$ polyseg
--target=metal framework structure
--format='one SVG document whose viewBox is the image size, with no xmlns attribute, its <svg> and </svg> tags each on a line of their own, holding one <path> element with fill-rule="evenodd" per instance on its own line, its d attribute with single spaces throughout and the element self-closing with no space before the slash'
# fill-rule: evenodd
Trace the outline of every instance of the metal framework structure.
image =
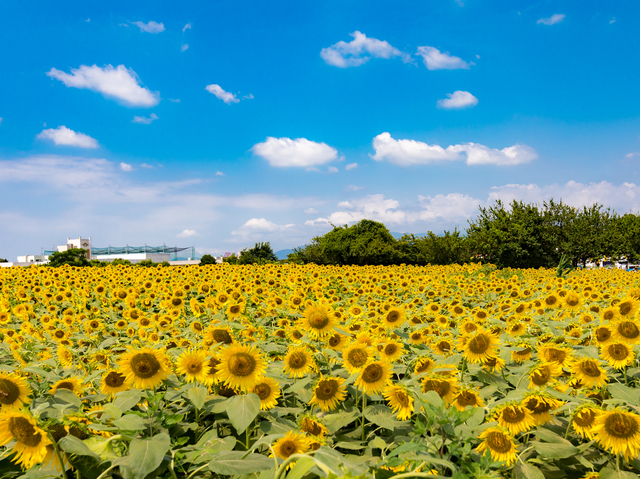
<svg viewBox="0 0 640 479">
<path fill-rule="evenodd" d="M 173 260 L 177 259 L 179 252 L 191 250 L 190 258 L 195 258 L 200 255 L 196 252 L 195 247 L 186 247 L 168 246 L 164 245 L 160 246 L 150 246 L 146 245 L 142 246 L 131 246 L 127 245 L 124 247 L 115 247 L 110 246 L 101 248 L 99 247 L 91 247 L 91 255 L 113 255 L 132 254 L 147 253 L 151 254 L 166 253 L 173 255 L 171 259 Z M 44 255 L 50 255 L 54 253 L 54 251 L 44 251 Z"/>
</svg>

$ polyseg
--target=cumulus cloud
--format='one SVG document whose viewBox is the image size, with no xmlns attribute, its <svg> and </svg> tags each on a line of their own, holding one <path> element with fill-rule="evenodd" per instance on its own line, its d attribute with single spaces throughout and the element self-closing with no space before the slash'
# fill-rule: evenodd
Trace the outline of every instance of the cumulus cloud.
<svg viewBox="0 0 640 479">
<path fill-rule="evenodd" d="M 55 129 L 52 128 L 44 130 L 35 137 L 38 139 L 49 140 L 53 141 L 55 145 L 62 146 L 71 146 L 83 148 L 89 148 L 94 149 L 99 147 L 97 140 L 85 134 L 74 131 L 63 125 Z"/>
<path fill-rule="evenodd" d="M 225 174 L 223 172 L 219 171 L 217 171 L 215 175 L 218 176 L 225 176 Z"/>
<path fill-rule="evenodd" d="M 358 163 L 351 163 L 346 165 L 345 170 L 349 171 L 350 170 L 354 169 L 358 167 Z"/>
<path fill-rule="evenodd" d="M 286 137 L 280 138 L 268 137 L 266 141 L 255 145 L 250 149 L 254 154 L 267 160 L 271 166 L 278 167 L 311 167 L 325 164 L 337 159 L 337 150 L 327 144 L 310 141 L 304 138 L 291 139 Z"/>
<path fill-rule="evenodd" d="M 191 29 L 192 27 L 191 23 L 187 23 L 183 28 L 183 30 L 182 28 L 183 34 L 187 29 Z"/>
<path fill-rule="evenodd" d="M 338 173 L 339 171 L 340 170 L 336 167 L 330 166 L 328 168 L 328 172 L 331 173 Z"/>
<path fill-rule="evenodd" d="M 478 99 L 473 95 L 469 92 L 465 91 L 454 91 L 456 92 L 447 95 L 448 98 L 438 100 L 437 103 L 438 108 L 445 109 L 461 109 L 470 108 L 478 104 Z"/>
<path fill-rule="evenodd" d="M 376 194 L 353 200 L 339 202 L 337 206 L 338 210 L 325 218 L 320 218 L 306 221 L 304 225 L 311 226 L 324 223 L 339 224 L 349 224 L 354 223 L 366 218 L 382 222 L 386 224 L 402 224 L 406 222 L 406 213 L 399 209 L 400 204 L 397 200 L 387 199 L 381 194 Z"/>
<path fill-rule="evenodd" d="M 176 103 L 180 103 L 180 99 L 174 99 L 170 98 L 169 100 L 172 102 Z"/>
<path fill-rule="evenodd" d="M 388 42 L 368 37 L 359 31 L 356 31 L 350 34 L 354 39 L 349 42 L 341 41 L 327 48 L 321 50 L 320 55 L 327 64 L 338 67 L 343 68 L 359 66 L 365 63 L 371 58 L 381 58 L 388 59 L 394 57 L 400 57 L 406 62 L 411 62 L 410 56 L 391 46 Z"/>
<path fill-rule="evenodd" d="M 446 219 L 464 219 L 469 218 L 477 213 L 479 207 L 483 202 L 463 193 L 451 193 L 446 195 L 439 194 L 432 197 L 419 195 L 418 199 L 421 209 L 414 213 L 413 221 L 419 220 L 426 221 L 430 221 Z"/>
<path fill-rule="evenodd" d="M 253 99 L 255 98 L 253 94 L 250 94 L 243 96 L 243 99 Z"/>
<path fill-rule="evenodd" d="M 155 169 L 155 167 L 146 163 L 142 163 L 140 166 L 143 168 L 148 169 Z"/>
<path fill-rule="evenodd" d="M 625 155 L 625 158 L 630 159 L 635 157 L 640 156 L 640 152 L 632 152 Z"/>
<path fill-rule="evenodd" d="M 314 208 L 308 208 L 304 210 L 305 215 L 306 214 L 317 214 L 320 212 Z"/>
<path fill-rule="evenodd" d="M 350 191 L 357 191 L 365 188 L 363 186 L 349 185 L 348 185 L 346 189 Z"/>
<path fill-rule="evenodd" d="M 448 52 L 442 52 L 435 47 L 427 46 L 422 46 L 417 48 L 417 55 L 421 56 L 428 70 L 444 70 L 465 69 L 469 69 L 473 62 L 468 63 L 460 58 L 449 54 Z"/>
<path fill-rule="evenodd" d="M 185 229 L 180 233 L 176 235 L 179 238 L 187 238 L 192 237 L 197 235 L 197 234 L 196 230 Z"/>
<path fill-rule="evenodd" d="M 148 117 L 134 116 L 134 117 L 132 121 L 134 123 L 145 124 L 149 124 L 158 119 L 159 117 L 153 113 Z"/>
<path fill-rule="evenodd" d="M 154 21 L 150 21 L 146 23 L 139 21 L 131 23 L 139 27 L 141 31 L 149 33 L 159 33 L 165 30 L 164 23 L 158 23 Z"/>
<path fill-rule="evenodd" d="M 133 169 L 132 165 L 124 162 L 121 162 L 120 165 L 119 164 L 121 170 L 128 172 L 133 170 Z"/>
<path fill-rule="evenodd" d="M 123 65 L 118 65 L 115 69 L 111 64 L 101 68 L 96 65 L 90 66 L 82 65 L 77 69 L 71 69 L 71 75 L 53 68 L 46 74 L 64 83 L 68 87 L 87 89 L 101 93 L 107 97 L 116 99 L 131 107 L 153 107 L 159 103 L 159 92 L 151 92 L 148 88 L 140 86 L 139 77 L 132 69 L 128 69 Z"/>
<path fill-rule="evenodd" d="M 216 84 L 206 85 L 205 89 L 209 92 L 216 96 L 218 99 L 223 100 L 226 104 L 237 103 L 240 101 L 235 94 L 226 91 L 222 89 L 219 85 Z"/>
<path fill-rule="evenodd" d="M 555 14 L 548 18 L 542 18 L 537 21 L 537 24 L 552 25 L 559 23 L 560 23 L 564 20 L 565 16 L 565 14 Z"/>
<path fill-rule="evenodd" d="M 263 235 L 261 234 L 287 231 L 295 226 L 294 224 L 279 225 L 264 218 L 252 218 L 245 223 L 239 228 L 231 232 L 232 236 L 251 237 L 260 237 Z"/>
<path fill-rule="evenodd" d="M 468 165 L 494 164 L 500 166 L 509 166 L 527 163 L 537 158 L 537 154 L 534 149 L 525 145 L 518 144 L 501 150 L 489 148 L 483 145 L 474 143 L 468 143 L 449 146 L 445 149 L 438 145 L 431 145 L 419 141 L 403 139 L 399 140 L 393 139 L 389 133 L 385 132 L 375 137 L 373 141 L 373 146 L 376 153 L 370 157 L 377 161 L 385 160 L 400 166 L 407 166 L 459 160 L 465 159 Z"/>
<path fill-rule="evenodd" d="M 186 51 L 189 47 L 189 45 L 187 44 L 183 44 L 181 47 L 181 52 L 182 52 Z"/>
</svg>

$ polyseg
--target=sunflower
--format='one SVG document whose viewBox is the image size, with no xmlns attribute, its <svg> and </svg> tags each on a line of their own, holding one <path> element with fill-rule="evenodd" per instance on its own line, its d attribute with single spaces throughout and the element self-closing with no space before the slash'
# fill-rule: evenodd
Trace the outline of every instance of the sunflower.
<svg viewBox="0 0 640 479">
<path fill-rule="evenodd" d="M 321 377 L 314 387 L 314 394 L 309 403 L 317 405 L 325 412 L 334 410 L 340 402 L 342 402 L 346 397 L 346 387 L 343 385 L 344 379 L 337 377 L 329 377 L 325 378 Z"/>
<path fill-rule="evenodd" d="M 452 402 L 458 392 L 459 388 L 456 378 L 451 377 L 449 378 L 440 376 L 432 373 L 424 378 L 422 382 L 422 388 L 423 392 L 434 391 L 448 404 Z"/>
<path fill-rule="evenodd" d="M 219 354 L 219 358 L 220 362 L 216 376 L 219 380 L 223 381 L 226 386 L 243 390 L 247 390 L 254 387 L 263 374 L 266 368 L 266 363 L 263 355 L 259 352 L 255 346 L 241 345 L 230 345 L 223 348 Z"/>
<path fill-rule="evenodd" d="M 453 405 L 460 411 L 464 411 L 468 407 L 484 407 L 484 403 L 476 391 L 472 390 L 471 388 L 465 387 L 457 393 L 453 401 Z"/>
<path fill-rule="evenodd" d="M 515 362 L 520 364 L 530 359 L 531 357 L 531 348 L 528 343 L 519 343 L 517 346 L 518 349 L 512 350 L 511 355 L 511 359 Z"/>
<path fill-rule="evenodd" d="M 298 432 L 293 431 L 289 431 L 284 437 L 276 441 L 273 446 L 274 454 L 270 454 L 270 458 L 274 456 L 285 460 L 292 455 L 297 454 L 305 454 L 309 449 L 309 442 L 307 438 Z"/>
<path fill-rule="evenodd" d="M 414 366 L 414 373 L 417 375 L 429 372 L 435 365 L 435 361 L 427 356 L 423 356 L 418 358 Z"/>
<path fill-rule="evenodd" d="M 395 362 L 397 360 L 402 356 L 403 352 L 403 345 L 395 340 L 390 340 L 385 343 L 381 344 L 382 349 L 379 350 L 381 358 L 391 363 Z"/>
<path fill-rule="evenodd" d="M 533 392 L 526 395 L 521 403 L 531 412 L 536 425 L 541 425 L 552 421 L 551 411 L 552 411 L 563 405 L 563 403 L 548 395 Z"/>
<path fill-rule="evenodd" d="M 593 330 L 594 337 L 597 344 L 602 346 L 608 344 L 613 341 L 613 329 L 608 325 L 601 325 Z"/>
<path fill-rule="evenodd" d="M 43 462 L 47 454 L 47 446 L 52 443 L 48 438 L 46 432 L 38 427 L 34 418 L 27 414 L 11 408 L 3 408 L 0 412 L 0 446 L 3 446 L 15 440 L 15 444 L 12 450 L 15 454 L 13 461 L 20 465 L 25 469 L 29 469 L 39 463 Z"/>
<path fill-rule="evenodd" d="M 113 394 L 124 391 L 128 389 L 128 385 L 126 383 L 126 376 L 115 370 L 109 370 L 104 373 L 102 377 L 102 383 L 100 389 L 104 394 Z"/>
<path fill-rule="evenodd" d="M 305 433 L 312 436 L 319 438 L 323 438 L 328 433 L 328 429 L 323 425 L 317 417 L 307 414 L 300 418 L 299 425 L 301 430 Z"/>
<path fill-rule="evenodd" d="M 213 345 L 220 343 L 228 345 L 233 343 L 234 341 L 230 328 L 219 325 L 213 324 L 207 328 L 203 338 L 205 342 L 208 342 Z"/>
<path fill-rule="evenodd" d="M 245 309 L 244 303 L 236 303 L 228 305 L 227 310 L 226 309 L 227 317 L 231 320 L 236 320 L 241 317 Z"/>
<path fill-rule="evenodd" d="M 499 372 L 504 368 L 505 364 L 505 360 L 504 360 L 498 356 L 494 356 L 485 360 L 482 364 L 482 368 L 489 371 L 494 373 Z"/>
<path fill-rule="evenodd" d="M 443 356 L 448 356 L 452 354 L 453 350 L 453 346 L 452 342 L 446 339 L 442 339 L 432 344 L 431 345 L 431 349 L 437 354 Z"/>
<path fill-rule="evenodd" d="M 306 330 L 312 339 L 321 339 L 330 334 L 333 330 L 336 319 L 329 308 L 323 305 L 314 304 L 306 309 L 301 324 L 302 328 Z"/>
<path fill-rule="evenodd" d="M 406 420 L 410 418 L 414 409 L 413 402 L 414 404 L 414 399 L 406 387 L 392 384 L 390 384 L 383 389 L 383 395 L 393 412 L 399 420 Z"/>
<path fill-rule="evenodd" d="M 637 320 L 625 320 L 613 324 L 613 337 L 615 341 L 632 345 L 640 343 L 640 322 Z"/>
<path fill-rule="evenodd" d="M 267 410 L 276 406 L 278 402 L 277 401 L 281 394 L 281 390 L 278 381 L 269 377 L 263 377 L 249 392 L 258 395 L 261 403 L 261 410 Z"/>
<path fill-rule="evenodd" d="M 370 349 L 365 345 L 354 342 L 342 350 L 343 365 L 350 374 L 360 371 L 365 365 L 371 357 Z"/>
<path fill-rule="evenodd" d="M 572 352 L 570 349 L 562 347 L 554 346 L 543 345 L 538 348 L 538 356 L 543 359 L 547 362 L 559 365 L 560 366 L 564 366 L 568 365 L 571 361 L 572 357 Z"/>
<path fill-rule="evenodd" d="M 530 430 L 531 428 L 535 426 L 535 422 L 530 410 L 521 405 L 512 403 L 499 407 L 494 414 L 494 420 L 496 420 L 501 427 L 505 428 L 513 435 Z"/>
<path fill-rule="evenodd" d="M 336 332 L 330 336 L 327 342 L 330 348 L 334 350 L 340 351 L 346 346 L 347 342 L 347 336 Z"/>
<path fill-rule="evenodd" d="M 592 431 L 596 440 L 600 446 L 614 454 L 622 454 L 628 462 L 635 458 L 640 454 L 640 415 L 628 412 L 620 408 L 616 408 L 612 411 L 604 412 L 597 417 Z"/>
<path fill-rule="evenodd" d="M 191 382 L 196 381 L 201 383 L 205 383 L 209 374 L 209 369 L 207 358 L 207 354 L 201 350 L 199 351 L 185 351 L 177 358 L 176 365 L 176 374 L 185 375 L 187 382 Z"/>
<path fill-rule="evenodd" d="M 601 316 L 604 321 L 614 321 L 620 316 L 618 308 L 614 306 L 610 306 L 601 311 Z"/>
<path fill-rule="evenodd" d="M 539 363 L 536 367 L 532 369 L 529 375 L 529 389 L 533 389 L 537 387 L 544 387 L 550 383 L 562 373 L 562 368 L 556 364 L 550 363 Z"/>
<path fill-rule="evenodd" d="M 583 306 L 583 301 L 582 297 L 577 294 L 573 292 L 569 292 L 563 299 L 562 297 L 562 302 L 565 308 L 571 311 L 577 311 Z"/>
<path fill-rule="evenodd" d="M 405 310 L 401 308 L 391 307 L 382 317 L 382 327 L 389 329 L 393 329 L 401 326 L 406 321 L 406 317 Z"/>
<path fill-rule="evenodd" d="M 485 431 L 478 437 L 484 441 L 475 449 L 479 452 L 482 453 L 488 450 L 493 461 L 506 462 L 507 466 L 516 461 L 517 457 L 517 448 L 513 440 L 512 436 L 506 433 L 499 428 L 492 427 L 485 430 Z"/>
<path fill-rule="evenodd" d="M 83 389 L 80 378 L 76 377 L 69 377 L 58 381 L 52 386 L 50 390 L 50 394 L 55 394 L 56 391 L 60 389 L 65 389 L 70 391 L 79 396 L 83 393 Z"/>
<path fill-rule="evenodd" d="M 462 336 L 458 344 L 458 349 L 463 351 L 463 356 L 469 363 L 480 363 L 485 361 L 488 359 L 497 355 L 496 347 L 498 343 L 498 337 L 480 327 L 475 333 L 466 336 Z"/>
<path fill-rule="evenodd" d="M 381 392 L 391 377 L 391 365 L 385 361 L 371 361 L 360 372 L 360 374 L 356 380 L 355 384 L 361 388 L 364 393 L 376 393 Z"/>
<path fill-rule="evenodd" d="M 168 365 L 169 361 L 165 354 L 159 350 L 146 347 L 139 350 L 130 349 L 127 353 L 123 354 L 118 362 L 121 369 L 121 373 L 125 375 L 127 384 L 136 388 L 141 389 L 154 388 L 162 383 L 163 380 L 167 378 L 170 372 Z"/>
<path fill-rule="evenodd" d="M 582 437 L 590 440 L 594 439 L 594 434 L 593 429 L 596 423 L 596 419 L 603 411 L 597 407 L 593 407 L 590 403 L 578 407 L 572 417 L 572 427 L 574 431 Z"/>
<path fill-rule="evenodd" d="M 634 358 L 632 346 L 622 343 L 611 343 L 602 347 L 600 354 L 604 360 L 606 360 L 614 369 L 622 369 L 632 363 Z"/>
<path fill-rule="evenodd" d="M 576 378 L 580 380 L 584 386 L 591 388 L 598 387 L 604 387 L 607 383 L 607 372 L 600 366 L 599 361 L 587 358 L 582 358 L 582 359 L 575 361 L 569 368 Z"/>
<path fill-rule="evenodd" d="M 0 372 L 0 404 L 3 408 L 8 407 L 19 407 L 24 403 L 26 403 L 28 397 L 31 393 L 31 389 L 28 385 L 25 379 L 14 373 L 10 373 Z"/>
<path fill-rule="evenodd" d="M 284 359 L 284 363 L 285 365 L 284 370 L 291 378 L 301 378 L 311 370 L 315 368 L 315 362 L 309 350 L 304 346 L 298 346 L 293 348 L 290 348 Z"/>
<path fill-rule="evenodd" d="M 619 315 L 624 318 L 633 318 L 638 310 L 640 309 L 640 301 L 630 296 L 622 299 L 616 306 L 618 310 Z"/>
</svg>

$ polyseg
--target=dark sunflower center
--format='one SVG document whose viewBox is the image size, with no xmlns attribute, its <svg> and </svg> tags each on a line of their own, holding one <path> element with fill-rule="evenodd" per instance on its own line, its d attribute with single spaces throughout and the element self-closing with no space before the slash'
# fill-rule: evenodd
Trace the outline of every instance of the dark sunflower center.
<svg viewBox="0 0 640 479">
<path fill-rule="evenodd" d="M 268 384 L 264 383 L 262 383 L 255 386 L 254 391 L 259 397 L 261 400 L 265 400 L 270 397 L 271 392 L 271 388 Z"/>
<path fill-rule="evenodd" d="M 11 405 L 15 403 L 18 399 L 20 395 L 20 391 L 18 387 L 14 382 L 9 379 L 4 378 L 0 378 L 0 404 L 5 405 Z"/>
<path fill-rule="evenodd" d="M 363 366 L 366 362 L 368 358 L 367 352 L 365 350 L 357 348 L 349 351 L 347 358 L 350 364 L 355 367 L 359 367 Z"/>
<path fill-rule="evenodd" d="M 592 377 L 600 377 L 602 373 L 598 366 L 596 362 L 591 360 L 586 360 L 581 363 L 580 368 L 583 373 L 587 376 Z"/>
<path fill-rule="evenodd" d="M 523 312 L 525 310 L 525 306 L 523 305 L 519 305 L 515 310 L 515 312 L 519 314 Z"/>
<path fill-rule="evenodd" d="M 130 366 L 135 376 L 139 378 L 145 379 L 153 377 L 161 369 L 161 365 L 155 356 L 149 353 L 138 353 L 133 356 L 130 362 Z"/>
<path fill-rule="evenodd" d="M 636 339 L 640 335 L 640 331 L 634 323 L 630 321 L 624 321 L 618 325 L 618 331 L 620 335 L 626 338 L 631 339 Z"/>
<path fill-rule="evenodd" d="M 576 414 L 573 420 L 578 426 L 583 427 L 588 427 L 592 425 L 596 416 L 596 412 L 590 409 L 589 409 L 578 412 L 580 413 Z"/>
<path fill-rule="evenodd" d="M 192 360 L 187 364 L 187 368 L 189 372 L 189 373 L 194 374 L 201 372 L 203 367 L 203 363 L 198 360 Z"/>
<path fill-rule="evenodd" d="M 58 330 L 53 334 L 59 339 L 60 339 L 64 338 L 65 334 L 64 331 Z"/>
<path fill-rule="evenodd" d="M 627 301 L 623 302 L 618 305 L 619 311 L 621 315 L 625 316 L 629 314 L 633 308 L 633 306 L 631 302 Z"/>
<path fill-rule="evenodd" d="M 609 346 L 608 351 L 609 355 L 615 360 L 622 360 L 626 359 L 629 355 L 629 349 L 625 345 L 621 344 L 616 344 Z"/>
<path fill-rule="evenodd" d="M 595 332 L 597 340 L 600 342 L 603 342 L 607 340 L 611 337 L 611 332 L 608 328 L 602 327 L 601 328 L 597 328 Z"/>
<path fill-rule="evenodd" d="M 237 314 L 240 312 L 241 308 L 239 305 L 234 305 L 229 308 L 229 312 L 232 314 Z"/>
<path fill-rule="evenodd" d="M 477 404 L 477 396 L 471 392 L 467 391 L 463 391 L 465 392 L 460 393 L 456 399 L 457 403 L 461 406 L 476 406 Z"/>
<path fill-rule="evenodd" d="M 531 350 L 528 346 L 524 349 L 515 351 L 515 354 L 518 356 L 526 356 L 530 354 Z"/>
<path fill-rule="evenodd" d="M 440 341 L 438 344 L 437 348 L 441 351 L 444 352 L 448 352 L 451 350 L 451 346 L 449 342 L 445 341 Z"/>
<path fill-rule="evenodd" d="M 523 409 L 519 407 L 508 407 L 503 411 L 502 416 L 503 420 L 506 422 L 514 424 L 514 423 L 518 423 L 524 419 L 525 413 Z"/>
<path fill-rule="evenodd" d="M 302 302 L 302 298 L 296 297 L 294 297 L 292 301 L 293 304 L 297 306 L 301 304 Z"/>
<path fill-rule="evenodd" d="M 627 440 L 636 435 L 640 429 L 638 421 L 626 414 L 614 412 L 607 417 L 604 424 L 604 428 L 608 434 L 616 438 Z"/>
<path fill-rule="evenodd" d="M 106 375 L 104 379 L 106 385 L 114 388 L 119 387 L 123 385 L 125 380 L 125 376 L 120 373 L 116 371 L 112 371 Z"/>
<path fill-rule="evenodd" d="M 566 352 L 558 349 L 552 348 L 548 350 L 547 351 L 545 355 L 547 360 L 551 362 L 556 362 L 561 363 L 565 360 L 566 356 Z"/>
<path fill-rule="evenodd" d="M 254 358 L 249 354 L 243 352 L 239 352 L 234 354 L 230 359 L 228 364 L 230 372 L 234 375 L 244 377 L 249 375 L 253 373 L 256 367 L 256 362 Z"/>
<path fill-rule="evenodd" d="M 400 313 L 396 311 L 391 311 L 387 314 L 386 319 L 386 321 L 390 323 L 394 323 L 398 321 L 400 318 Z"/>
<path fill-rule="evenodd" d="M 384 350 L 385 354 L 390 356 L 395 354 L 398 350 L 398 346 L 395 344 L 389 344 L 385 346 Z"/>
<path fill-rule="evenodd" d="M 479 311 L 476 315 L 477 318 L 481 319 L 485 319 L 487 317 L 487 313 L 483 311 Z"/>
<path fill-rule="evenodd" d="M 307 363 L 307 359 L 306 355 L 302 352 L 296 351 L 289 356 L 288 360 L 288 364 L 291 369 L 300 369 L 304 367 Z"/>
<path fill-rule="evenodd" d="M 328 325 L 329 321 L 329 317 L 324 313 L 320 311 L 314 311 L 309 318 L 309 323 L 312 328 L 317 329 L 322 329 Z"/>
<path fill-rule="evenodd" d="M 318 436 L 322 434 L 322 429 L 319 424 L 312 420 L 305 419 L 302 423 L 302 430 L 305 432 L 314 436 Z"/>
<path fill-rule="evenodd" d="M 420 332 L 415 332 L 411 334 L 411 339 L 416 341 L 421 339 L 421 337 L 422 337 Z"/>
<path fill-rule="evenodd" d="M 20 442 L 29 447 L 35 447 L 39 445 L 41 440 L 41 433 L 37 432 L 34 426 L 24 417 L 11 417 L 9 420 L 9 429 L 18 442 Z"/>
<path fill-rule="evenodd" d="M 341 341 L 341 338 L 339 334 L 337 333 L 335 334 L 329 338 L 329 344 L 331 347 L 335 347 L 339 345 Z"/>
<path fill-rule="evenodd" d="M 329 400 L 334 398 L 338 390 L 339 386 L 337 381 L 333 379 L 326 379 L 320 381 L 316 389 L 315 393 L 319 400 Z"/>
<path fill-rule="evenodd" d="M 435 391 L 441 398 L 446 396 L 451 390 L 451 386 L 449 382 L 444 380 L 430 379 L 423 382 L 423 389 L 425 393 L 431 390 Z"/>
<path fill-rule="evenodd" d="M 280 451 L 283 456 L 288 457 L 295 453 L 297 448 L 296 449 L 296 444 L 292 441 L 288 440 L 283 442 L 280 446 Z"/>
<path fill-rule="evenodd" d="M 504 454 L 511 451 L 512 445 L 510 438 L 506 435 L 500 432 L 495 431 L 489 434 L 486 439 L 487 445 L 489 449 L 498 453 Z"/>
<path fill-rule="evenodd" d="M 224 295 L 221 295 L 217 298 L 219 303 L 224 303 L 228 301 L 228 296 Z"/>
<path fill-rule="evenodd" d="M 418 373 L 422 373 L 427 371 L 430 369 L 431 365 L 432 364 L 430 360 L 427 360 L 423 362 L 416 368 L 416 372 Z"/>
<path fill-rule="evenodd" d="M 366 383 L 370 383 L 368 384 L 374 383 L 382 379 L 384 373 L 384 369 L 378 364 L 373 363 L 365 367 L 362 374 L 362 380 Z"/>
<path fill-rule="evenodd" d="M 546 298 L 545 299 L 545 303 L 549 306 L 556 304 L 557 300 L 558 299 L 554 296 L 550 296 Z"/>
<path fill-rule="evenodd" d="M 526 402 L 525 407 L 535 414 L 543 414 L 548 412 L 551 408 L 551 404 L 547 403 L 546 401 L 540 400 L 536 398 L 531 398 Z"/>
<path fill-rule="evenodd" d="M 68 381 L 63 381 L 56 386 L 56 389 L 67 389 L 73 391 L 74 389 L 74 385 L 72 382 Z"/>
<path fill-rule="evenodd" d="M 209 359 L 208 365 L 210 369 L 209 375 L 211 376 L 215 374 L 217 371 L 217 366 L 221 363 L 218 359 L 214 358 L 210 358 L 212 359 Z"/>
<path fill-rule="evenodd" d="M 579 300 L 578 298 L 574 296 L 571 296 L 564 301 L 570 306 L 575 306 L 579 304 Z"/>
<path fill-rule="evenodd" d="M 228 331 L 221 329 L 214 329 L 212 332 L 212 336 L 215 342 L 219 343 L 230 344 L 232 343 L 232 339 Z"/>
<path fill-rule="evenodd" d="M 142 318 L 140 321 L 140 325 L 145 327 L 149 325 L 150 324 L 150 320 L 147 318 Z"/>
<path fill-rule="evenodd" d="M 490 338 L 486 334 L 482 333 L 470 340 L 468 346 L 470 351 L 475 354 L 485 354 L 490 347 L 491 343 Z"/>
</svg>

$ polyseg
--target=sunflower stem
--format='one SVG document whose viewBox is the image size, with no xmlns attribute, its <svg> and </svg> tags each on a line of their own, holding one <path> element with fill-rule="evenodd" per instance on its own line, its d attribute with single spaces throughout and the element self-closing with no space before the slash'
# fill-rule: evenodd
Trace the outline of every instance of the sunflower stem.
<svg viewBox="0 0 640 479">
<path fill-rule="evenodd" d="M 365 438 L 365 415 L 364 413 L 366 405 L 366 393 L 367 392 L 363 391 L 362 398 L 362 441 L 364 444 Z M 357 392 L 357 387 L 356 390 Z"/>
<path fill-rule="evenodd" d="M 64 476 L 65 467 L 60 450 L 57 443 L 50 432 L 47 435 L 49 439 L 52 443 L 54 447 L 55 454 L 59 462 L 61 468 Z"/>
</svg>

